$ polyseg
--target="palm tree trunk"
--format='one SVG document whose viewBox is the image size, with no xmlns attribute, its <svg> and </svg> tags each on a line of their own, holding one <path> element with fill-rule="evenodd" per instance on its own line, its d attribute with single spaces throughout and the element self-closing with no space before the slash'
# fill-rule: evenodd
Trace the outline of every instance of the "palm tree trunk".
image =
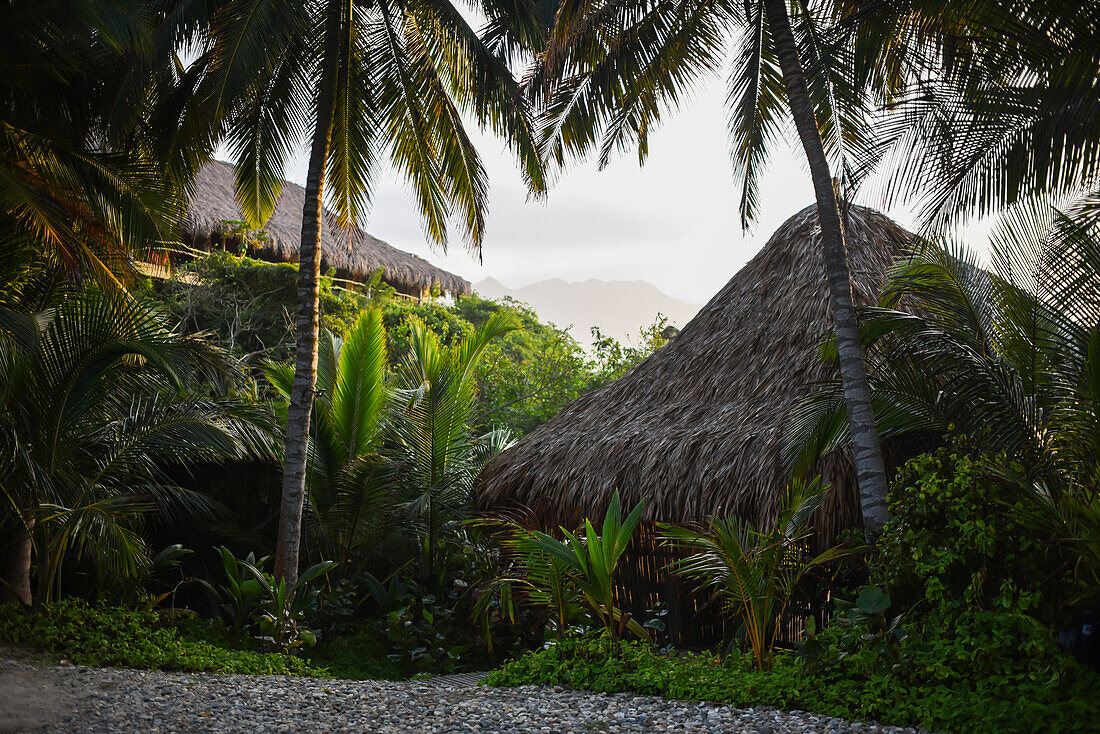
<svg viewBox="0 0 1100 734">
<path fill-rule="evenodd" d="M 790 23 L 786 0 L 764 0 L 772 37 L 779 60 L 790 107 L 809 165 L 815 191 L 823 248 L 823 255 L 837 341 L 841 376 L 855 459 L 864 530 L 870 538 L 877 535 L 889 517 L 886 501 L 887 483 L 885 468 L 871 404 L 868 380 L 855 313 L 843 228 L 831 175 Z"/>
<path fill-rule="evenodd" d="M 320 90 L 306 181 L 299 260 L 297 295 L 295 373 L 288 410 L 285 445 L 282 492 L 274 571 L 277 578 L 286 579 L 288 586 L 297 581 L 302 518 L 306 489 L 306 465 L 309 429 L 317 374 L 319 314 L 320 245 L 325 167 L 329 149 L 335 104 L 336 82 L 339 72 L 339 46 L 342 3 L 330 0 L 326 13 L 325 45 L 320 76 Z"/>
<path fill-rule="evenodd" d="M 7 556 L 3 578 L 6 584 L 0 598 L 11 596 L 25 605 L 30 606 L 32 602 L 31 580 L 32 548 L 33 550 L 32 533 L 35 522 L 31 516 L 25 525 L 20 520 Z"/>
</svg>

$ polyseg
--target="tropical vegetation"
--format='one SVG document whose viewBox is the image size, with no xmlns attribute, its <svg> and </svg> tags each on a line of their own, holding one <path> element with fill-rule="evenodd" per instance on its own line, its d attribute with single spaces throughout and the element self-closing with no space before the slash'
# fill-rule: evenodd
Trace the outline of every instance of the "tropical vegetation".
<svg viewBox="0 0 1100 734">
<path fill-rule="evenodd" d="M 1059 731 L 1100 729 L 1099 661 L 1087 642 L 1100 598 L 1100 124 L 1100 5 L 1029 0 L 898 0 L 834 3 L 561 0 L 557 3 L 476 3 L 481 32 L 451 2 L 174 2 L 17 0 L 0 6 L 0 546 L 3 562 L 0 640 L 81 663 L 195 671 L 396 678 L 494 667 L 490 685 L 537 683 L 774 706 L 951 731 Z M 470 297 L 409 302 L 375 277 L 355 286 L 320 271 L 322 205 L 332 206 L 340 225 L 361 222 L 386 165 L 409 181 L 430 238 L 441 245 L 456 223 L 474 252 L 484 239 L 487 182 L 467 125 L 473 122 L 506 139 L 535 195 L 567 164 L 594 153 L 601 165 L 631 146 L 644 162 L 653 128 L 689 97 L 695 82 L 727 66 L 729 123 L 743 225 L 758 216 L 760 172 L 791 122 L 805 153 L 814 188 L 835 333 L 820 350 L 837 375 L 802 402 L 786 426 L 787 483 L 766 523 L 718 512 L 689 527 L 650 523 L 644 500 L 625 510 L 619 496 L 569 527 L 549 528 L 521 508 L 504 517 L 476 514 L 471 490 L 488 461 L 587 391 L 612 381 L 669 339 L 660 319 L 627 345 L 595 330 L 592 353 L 521 304 Z M 310 149 L 299 263 L 276 265 L 217 251 L 180 265 L 175 279 L 144 280 L 134 266 L 179 242 L 178 218 L 197 171 L 221 145 L 235 158 L 243 227 L 263 232 L 290 156 L 305 142 Z M 874 308 L 853 309 L 844 235 L 846 200 L 857 193 L 913 207 L 922 237 L 894 265 Z M 647 548 L 667 553 L 658 574 L 726 639 L 706 652 L 675 650 L 671 625 L 692 623 L 625 593 L 624 583 Z M 831 496 L 816 472 L 837 452 L 853 452 L 863 523 L 836 538 L 818 531 Z M 951 239 L 950 227 L 990 216 L 992 247 L 984 260 Z"/>
</svg>

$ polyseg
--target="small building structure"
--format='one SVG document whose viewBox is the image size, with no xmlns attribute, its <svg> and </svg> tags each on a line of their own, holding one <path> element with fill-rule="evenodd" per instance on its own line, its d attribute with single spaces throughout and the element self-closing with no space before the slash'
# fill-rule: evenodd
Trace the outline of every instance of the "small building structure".
<svg viewBox="0 0 1100 734">
<path fill-rule="evenodd" d="M 575 527 L 584 517 L 601 518 L 616 489 L 626 507 L 645 500 L 641 540 L 624 567 L 624 602 L 636 614 L 684 594 L 663 569 L 670 559 L 653 541 L 653 522 L 691 523 L 713 515 L 736 515 L 763 525 L 773 520 L 788 477 L 781 455 L 785 429 L 792 409 L 820 382 L 837 375 L 820 357 L 821 343 L 833 328 L 815 206 L 795 214 L 775 232 L 766 244 L 672 340 L 614 383 L 584 395 L 489 464 L 475 485 L 475 503 L 482 512 L 522 512 L 546 527 Z M 855 303 L 874 304 L 889 267 L 914 244 L 915 237 L 879 212 L 860 206 L 847 207 L 847 245 Z M 817 467 L 834 489 L 815 521 L 815 532 L 831 538 L 841 529 L 861 526 L 855 476 L 850 455 L 839 451 Z M 679 624 L 699 627 L 695 641 L 708 638 L 705 619 L 686 619 L 700 610 L 679 610 Z"/>
<path fill-rule="evenodd" d="M 284 181 L 275 210 L 261 232 L 249 232 L 244 229 L 242 214 L 234 193 L 234 166 L 213 160 L 201 169 L 194 184 L 194 192 L 181 223 L 185 243 L 196 250 L 226 249 L 273 262 L 297 262 L 305 191 L 301 186 Z M 434 293 L 455 296 L 467 295 L 473 289 L 468 281 L 417 256 L 398 249 L 356 227 L 341 227 L 333 213 L 326 209 L 322 218 L 322 272 L 334 267 L 338 278 L 365 283 L 377 269 L 383 269 L 382 279 L 403 295 L 421 300 Z"/>
</svg>

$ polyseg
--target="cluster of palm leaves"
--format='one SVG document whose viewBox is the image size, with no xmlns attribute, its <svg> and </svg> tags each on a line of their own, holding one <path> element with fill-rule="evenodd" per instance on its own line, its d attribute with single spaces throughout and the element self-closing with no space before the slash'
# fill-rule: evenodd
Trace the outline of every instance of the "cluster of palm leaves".
<svg viewBox="0 0 1100 734">
<path fill-rule="evenodd" d="M 875 171 L 870 188 L 888 202 L 906 199 L 917 209 L 921 223 L 935 231 L 972 217 L 993 215 L 1022 205 L 1024 213 L 1039 201 L 1056 202 L 1069 196 L 1095 198 L 1100 170 L 1100 98 L 1097 94 L 1097 74 L 1100 69 L 1100 7 L 1095 3 L 1034 2 L 1022 0 L 969 0 L 959 3 L 936 0 L 886 0 L 853 13 L 848 22 L 872 47 L 891 48 L 896 57 L 910 60 L 922 73 L 907 76 L 891 103 L 895 114 L 881 116 L 874 145 L 860 167 L 863 174 Z"/>
<path fill-rule="evenodd" d="M 116 288 L 130 269 L 131 256 L 151 250 L 174 238 L 186 180 L 208 149 L 200 137 L 188 137 L 180 120 L 187 99 L 188 77 L 175 54 L 178 38 L 155 3 L 115 0 L 108 2 L 16 1 L 0 7 L 0 72 L 0 236 L 5 241 L 31 237 L 49 264 Z"/>
<path fill-rule="evenodd" d="M 872 393 L 883 437 L 904 439 L 910 447 L 931 443 L 952 432 L 967 435 L 992 455 L 1006 457 L 1005 482 L 1024 490 L 1034 501 L 1034 518 L 1072 546 L 1095 587 L 1100 589 L 1098 514 L 1100 507 L 1100 232 L 1091 220 L 1058 213 L 1043 222 L 1042 211 L 1017 218 L 1013 227 L 1004 229 L 1016 236 L 996 240 L 988 271 L 960 247 L 928 245 L 897 264 L 885 286 L 881 306 L 865 310 L 862 318 L 872 364 Z M 836 385 L 826 386 L 799 408 L 792 422 L 788 453 L 793 465 L 808 465 L 815 456 L 844 444 L 847 432 Z"/>
<path fill-rule="evenodd" d="M 742 519 L 734 517 L 711 517 L 699 528 L 664 525 L 661 530 L 663 541 L 684 555 L 670 567 L 672 571 L 696 582 L 700 588 L 721 601 L 725 613 L 733 620 L 751 649 L 758 669 L 767 668 L 788 608 L 806 574 L 816 568 L 847 555 L 850 550 L 838 545 L 814 555 L 809 552 L 810 518 L 820 507 L 830 490 L 821 487 L 819 478 L 807 483 L 796 481 L 790 484 L 776 520 L 768 528 L 758 528 Z M 732 635 L 728 644 L 733 645 L 738 639 Z"/>
<path fill-rule="evenodd" d="M 409 351 L 391 373 L 388 366 L 385 328 L 378 308 L 364 309 L 343 339 L 324 331 L 319 351 L 318 392 L 312 416 L 307 471 L 307 533 L 320 556 L 338 561 L 337 577 L 356 578 L 371 563 L 391 563 L 412 540 L 420 550 L 413 555 L 424 577 L 446 572 L 446 549 L 457 540 L 458 525 L 468 506 L 471 484 L 483 465 L 508 444 L 505 431 L 476 435 L 469 424 L 476 404 L 476 367 L 491 342 L 514 327 L 514 322 L 502 312 L 452 346 L 441 346 L 438 336 L 417 319 L 411 319 Z M 294 369 L 292 364 L 268 363 L 264 372 L 282 399 L 288 401 L 292 391 Z"/>
<path fill-rule="evenodd" d="M 236 392 L 245 387 L 243 377 L 225 355 L 198 340 L 178 337 L 157 307 L 130 297 L 94 291 L 68 297 L 53 310 L 8 320 L 20 328 L 0 328 L 0 483 L 5 507 L 0 519 L 13 542 L 11 589 L 25 602 L 31 602 L 30 563 L 37 562 L 37 598 L 44 601 L 60 595 L 63 563 L 83 559 L 94 568 L 101 595 L 124 589 L 150 562 L 150 551 L 139 529 L 147 515 L 172 518 L 209 515 L 214 508 L 208 499 L 179 485 L 173 476 L 196 462 L 274 455 L 274 424 L 268 410 Z"/>
</svg>

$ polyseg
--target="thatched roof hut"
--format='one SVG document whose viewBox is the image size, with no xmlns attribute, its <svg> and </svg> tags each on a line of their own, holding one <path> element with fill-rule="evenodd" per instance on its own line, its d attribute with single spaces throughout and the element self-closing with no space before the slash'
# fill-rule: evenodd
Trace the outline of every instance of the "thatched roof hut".
<svg viewBox="0 0 1100 734">
<path fill-rule="evenodd" d="M 403 292 L 417 295 L 438 287 L 442 292 L 460 295 L 471 292 L 470 282 L 435 266 L 420 257 L 401 251 L 357 228 L 344 229 L 337 226 L 335 216 L 326 210 L 322 230 L 322 268 L 335 267 L 340 277 L 364 281 L 377 269 L 384 268 L 383 279 Z M 197 176 L 194 194 L 182 223 L 185 236 L 199 249 L 224 236 L 225 222 L 241 220 L 242 215 L 234 193 L 234 170 L 231 164 L 213 161 L 202 168 Z M 275 211 L 263 229 L 268 238 L 252 245 L 257 255 L 265 259 L 288 262 L 297 261 L 301 232 L 304 188 L 284 180 Z"/>
<path fill-rule="evenodd" d="M 696 521 L 713 514 L 735 514 L 760 521 L 772 517 L 785 477 L 780 455 L 785 423 L 793 406 L 818 382 L 831 376 L 819 357 L 819 343 L 832 328 L 815 207 L 808 207 L 786 221 L 752 260 L 667 344 L 613 384 L 586 394 L 493 461 L 482 474 L 474 492 L 481 509 L 526 508 L 543 524 L 572 526 L 585 516 L 601 516 L 617 488 L 627 506 L 645 498 L 645 518 L 670 522 Z M 873 304 L 890 263 L 912 243 L 914 237 L 881 213 L 853 205 L 848 216 L 848 250 L 856 302 Z M 839 456 L 821 470 L 838 491 L 824 514 L 842 527 L 859 523 L 858 502 L 850 460 Z"/>
</svg>

